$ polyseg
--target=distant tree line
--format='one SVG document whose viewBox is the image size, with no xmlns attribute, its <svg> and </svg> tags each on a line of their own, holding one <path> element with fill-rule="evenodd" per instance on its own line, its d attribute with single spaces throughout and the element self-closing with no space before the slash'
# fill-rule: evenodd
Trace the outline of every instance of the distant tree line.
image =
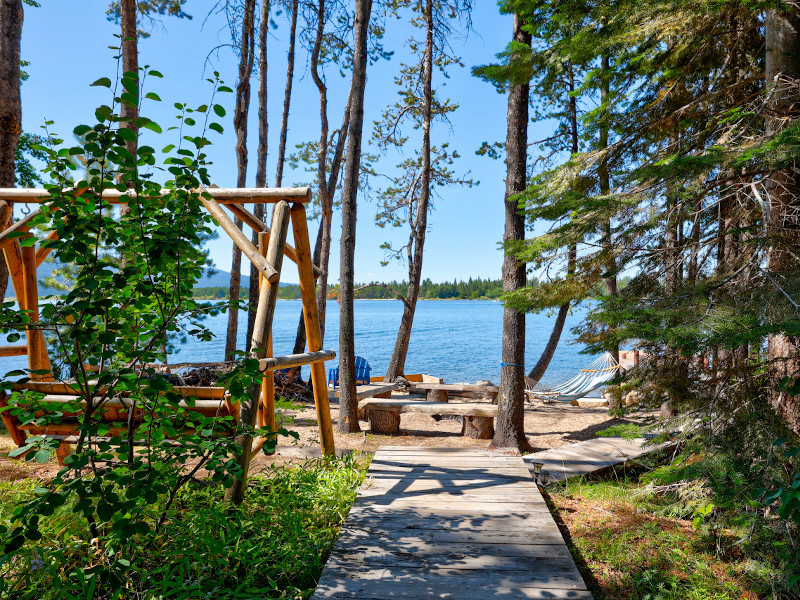
<svg viewBox="0 0 800 600">
<path fill-rule="evenodd" d="M 470 278 L 466 281 L 458 281 L 435 283 L 427 278 L 420 283 L 420 299 L 499 299 L 502 294 L 502 280 Z M 407 281 L 383 283 L 374 281 L 367 284 L 356 284 L 356 299 L 396 299 L 396 295 L 392 290 L 406 289 Z M 208 287 L 195 287 L 194 294 L 195 299 L 214 300 L 227 300 L 229 296 L 229 286 L 212 286 Z M 301 299 L 299 285 L 280 283 L 279 299 Z M 331 285 L 328 296 L 330 300 L 338 298 L 339 289 L 337 285 Z M 528 287 L 538 287 L 542 283 L 534 277 L 528 280 Z M 622 290 L 629 281 L 627 277 L 620 280 L 619 286 Z M 605 292 L 598 286 L 596 295 L 600 296 Z M 243 295 L 248 288 L 242 288 Z"/>
</svg>

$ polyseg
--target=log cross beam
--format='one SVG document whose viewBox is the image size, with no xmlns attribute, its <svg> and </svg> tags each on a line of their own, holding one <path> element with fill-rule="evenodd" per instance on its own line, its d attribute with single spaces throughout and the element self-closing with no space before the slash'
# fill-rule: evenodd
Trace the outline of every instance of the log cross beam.
<svg viewBox="0 0 800 600">
<path fill-rule="evenodd" d="M 218 223 L 231 238 L 236 245 L 270 283 L 274 283 L 278 281 L 279 273 L 270 261 L 266 258 L 262 256 L 260 252 L 228 216 L 219 204 L 212 198 L 207 198 L 201 194 L 201 200 L 203 204 L 212 216 L 216 219 Z"/>
<path fill-rule="evenodd" d="M 270 228 L 260 219 L 242 205 L 238 204 L 228 204 L 227 207 L 230 211 L 252 229 L 267 236 L 267 242 L 270 235 Z M 284 247 L 284 255 L 295 263 L 299 262 L 296 249 L 291 245 L 287 243 Z M 314 277 L 317 278 L 322 274 L 322 269 L 315 264 L 311 264 L 314 272 Z"/>
</svg>

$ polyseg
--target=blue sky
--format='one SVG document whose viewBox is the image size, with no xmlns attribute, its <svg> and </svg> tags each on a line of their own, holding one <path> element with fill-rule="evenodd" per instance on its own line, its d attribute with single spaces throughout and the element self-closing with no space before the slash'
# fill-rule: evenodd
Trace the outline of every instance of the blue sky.
<svg viewBox="0 0 800 600">
<path fill-rule="evenodd" d="M 474 154 L 483 141 L 505 140 L 506 97 L 470 74 L 470 67 L 489 62 L 505 46 L 511 33 L 511 17 L 500 15 L 493 1 L 476 2 L 471 33 L 451 39 L 452 46 L 467 67 L 452 70 L 443 92 L 461 106 L 452 116 L 450 126 L 439 124 L 433 128 L 433 144 L 447 142 L 463 156 L 455 168 L 458 175 L 469 172 L 481 185 L 445 190 L 430 217 L 422 275 L 438 282 L 471 277 L 499 278 L 502 256 L 497 244 L 503 233 L 504 163 Z M 54 121 L 53 130 L 70 141 L 72 127 L 92 120 L 95 106 L 109 101 L 106 90 L 88 86 L 101 76 L 113 77 L 117 66 L 109 46 L 115 45 L 118 26 L 105 20 L 106 1 L 95 0 L 65 1 L 44 1 L 41 8 L 25 7 L 22 47 L 22 58 L 30 62 L 28 80 L 23 85 L 23 129 L 36 133 L 45 119 Z M 221 15 L 207 16 L 213 2 L 189 0 L 185 8 L 194 20 L 164 19 L 140 45 L 140 65 L 148 64 L 165 75 L 162 80 L 152 79 L 146 91 L 155 91 L 164 102 L 143 107 L 143 112 L 164 126 L 171 124 L 174 101 L 197 105 L 208 102 L 211 87 L 204 79 L 216 70 L 231 88 L 236 84 L 237 64 L 227 26 Z M 367 198 L 359 197 L 356 269 L 356 281 L 403 279 L 407 272 L 405 264 L 379 265 L 385 256 L 380 243 L 390 240 L 403 245 L 406 231 L 381 229 L 374 225 L 376 205 Z M 370 136 L 372 123 L 396 96 L 393 78 L 408 51 L 403 42 L 411 30 L 405 23 L 393 21 L 387 25 L 386 47 L 397 50 L 393 59 L 370 66 L 365 101 L 365 141 Z M 268 184 L 273 184 L 286 68 L 287 21 L 281 14 L 269 43 L 269 115 L 270 125 Z M 318 138 L 318 94 L 308 73 L 307 52 L 298 48 L 288 146 Z M 226 133 L 211 138 L 212 180 L 220 187 L 235 187 L 236 177 L 232 120 L 233 95 L 228 94 L 222 100 L 229 113 L 222 123 Z M 331 69 L 327 77 L 330 89 L 329 116 L 332 128 L 341 122 L 342 104 L 349 82 Z M 248 185 L 253 185 L 256 162 L 257 127 L 254 78 L 248 142 L 250 150 Z M 230 241 L 224 234 L 210 245 L 211 255 L 219 269 L 230 269 Z M 330 282 L 338 281 L 340 219 L 334 216 Z M 289 170 L 284 176 L 285 186 L 311 181 L 309 174 Z M 281 280 L 295 282 L 296 275 L 289 267 Z M 160 147 L 172 141 L 165 135 L 153 145 Z M 310 224 L 312 241 L 317 224 Z M 395 161 L 386 158 L 386 169 Z"/>
</svg>

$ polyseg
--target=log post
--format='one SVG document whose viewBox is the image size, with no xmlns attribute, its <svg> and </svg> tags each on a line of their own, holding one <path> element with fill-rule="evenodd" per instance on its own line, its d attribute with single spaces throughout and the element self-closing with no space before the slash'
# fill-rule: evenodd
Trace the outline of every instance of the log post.
<svg viewBox="0 0 800 600">
<path fill-rule="evenodd" d="M 274 371 L 267 371 L 262 380 L 262 398 L 260 408 L 261 419 L 258 425 L 275 430 L 275 396 L 274 375 Z M 266 257 L 269 240 L 269 232 L 262 231 L 258 233 L 259 247 L 259 251 Z M 265 357 L 270 359 L 273 355 L 273 337 L 270 329 Z M 268 285 L 263 276 L 259 276 L 259 286 Z M 284 253 L 289 256 L 288 252 Z"/>
<path fill-rule="evenodd" d="M 39 321 L 38 300 L 38 283 L 36 277 L 36 251 L 34 246 L 21 247 L 23 283 L 25 302 L 25 309 L 28 313 L 31 325 Z M 26 329 L 28 352 L 29 369 L 38 370 L 50 369 L 49 359 L 44 338 L 42 331 L 30 327 Z M 33 375 L 32 380 L 47 380 L 52 378 L 45 375 Z"/>
<path fill-rule="evenodd" d="M 262 359 L 266 353 L 278 291 L 278 281 L 261 286 L 259 293 L 259 299 L 250 347 L 250 358 Z M 270 239 L 267 251 L 266 261 L 279 274 L 282 266 L 283 250 L 288 229 L 289 209 L 287 202 L 280 202 L 274 208 L 272 228 L 274 234 Z M 252 453 L 252 435 L 246 433 L 242 438 L 242 452 L 236 460 L 242 471 L 241 477 L 235 477 L 232 486 L 226 490 L 225 499 L 239 505 L 243 500 Z M 253 386 L 251 395 L 242 402 L 239 415 L 239 425 L 251 428 L 255 426 L 262 393 L 262 380 Z M 264 259 L 259 253 L 259 258 Z"/>
<path fill-rule="evenodd" d="M 298 257 L 297 261 L 305 327 L 309 352 L 322 350 L 322 342 L 317 309 L 315 283 L 312 266 L 312 257 L 308 233 L 305 206 L 301 203 L 294 203 L 291 212 L 295 246 Z M 324 362 L 315 362 L 310 365 L 311 377 L 320 432 L 320 439 L 322 450 L 325 455 L 335 455 L 335 444 L 333 435 Z"/>
</svg>

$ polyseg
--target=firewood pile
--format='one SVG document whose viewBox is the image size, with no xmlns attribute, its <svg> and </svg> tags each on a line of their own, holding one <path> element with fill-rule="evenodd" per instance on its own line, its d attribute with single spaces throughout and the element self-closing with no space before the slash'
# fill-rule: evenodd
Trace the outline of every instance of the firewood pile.
<svg viewBox="0 0 800 600">
<path fill-rule="evenodd" d="M 172 373 L 164 373 L 159 375 L 166 378 L 174 385 L 185 386 L 215 386 L 221 378 L 231 372 L 236 363 L 216 363 L 210 366 L 185 366 Z M 313 390 L 310 382 L 304 382 L 300 376 L 300 367 L 274 371 L 275 381 L 275 391 L 276 397 L 294 402 L 305 403 L 314 401 Z"/>
</svg>

